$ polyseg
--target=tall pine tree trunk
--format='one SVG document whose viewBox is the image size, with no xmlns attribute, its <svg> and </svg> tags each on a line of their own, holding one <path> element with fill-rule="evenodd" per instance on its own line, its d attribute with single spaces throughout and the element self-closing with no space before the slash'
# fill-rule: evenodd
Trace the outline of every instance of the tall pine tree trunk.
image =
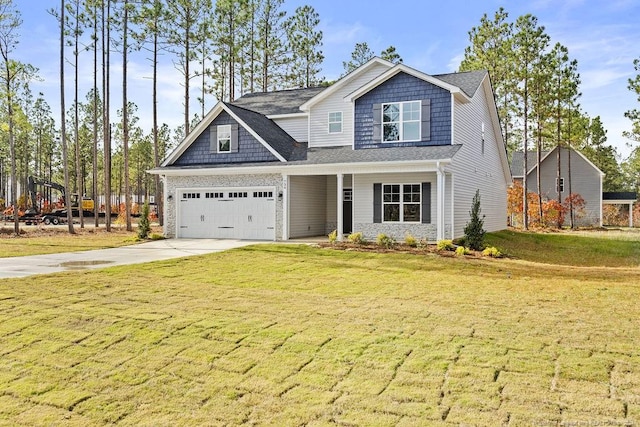
<svg viewBox="0 0 640 427">
<path fill-rule="evenodd" d="M 93 100 L 93 154 L 92 181 L 92 197 L 94 201 L 94 224 L 95 228 L 99 228 L 99 213 L 98 190 L 98 108 L 97 104 L 98 100 L 97 73 L 97 64 L 98 60 L 97 55 L 97 51 L 98 47 L 97 42 L 97 26 L 98 22 L 97 7 L 97 2 L 94 6 L 94 47 L 93 70 L 93 89 L 94 93 Z"/>
<path fill-rule="evenodd" d="M 107 231 L 111 231 L 111 136 L 110 115 L 109 111 L 110 105 L 110 83 L 109 79 L 110 41 L 110 1 L 107 0 L 106 9 L 106 17 L 104 11 L 104 4 L 103 2 L 102 25 L 102 45 L 103 63 L 102 67 L 103 81 L 103 118 L 104 162 L 104 184 L 105 216 L 105 227 Z"/>
<path fill-rule="evenodd" d="M 81 165 L 81 155 L 79 135 L 79 123 L 78 100 L 78 83 L 79 73 L 78 69 L 79 57 L 79 0 L 75 0 L 75 25 L 74 44 L 75 48 L 74 55 L 74 128 L 76 171 L 76 185 L 78 193 L 78 212 L 80 224 L 80 229 L 84 228 L 84 214 L 82 205 L 84 192 L 84 178 Z"/>
<path fill-rule="evenodd" d="M 128 42 L 128 0 L 124 0 L 123 31 L 123 104 L 123 116 L 122 120 L 123 132 L 124 175 L 125 207 L 126 227 L 127 231 L 132 231 L 131 214 L 131 197 L 130 184 L 129 161 L 129 139 L 128 116 L 127 87 L 127 64 Z"/>
<path fill-rule="evenodd" d="M 65 202 L 67 218 L 68 228 L 70 234 L 75 234 L 73 225 L 70 192 L 69 193 L 70 185 L 68 155 L 66 136 L 65 105 L 64 65 L 64 35 L 65 13 L 65 1 L 61 0 L 60 31 L 60 94 L 61 116 L 61 140 L 63 156 L 64 183 L 65 189 Z"/>
</svg>

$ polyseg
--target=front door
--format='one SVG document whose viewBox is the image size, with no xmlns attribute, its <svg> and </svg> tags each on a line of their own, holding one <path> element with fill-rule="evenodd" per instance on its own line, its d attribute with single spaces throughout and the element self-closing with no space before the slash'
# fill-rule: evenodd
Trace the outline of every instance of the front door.
<svg viewBox="0 0 640 427">
<path fill-rule="evenodd" d="M 344 189 L 343 192 L 343 234 L 347 235 L 352 233 L 353 229 L 352 220 L 352 189 Z"/>
</svg>

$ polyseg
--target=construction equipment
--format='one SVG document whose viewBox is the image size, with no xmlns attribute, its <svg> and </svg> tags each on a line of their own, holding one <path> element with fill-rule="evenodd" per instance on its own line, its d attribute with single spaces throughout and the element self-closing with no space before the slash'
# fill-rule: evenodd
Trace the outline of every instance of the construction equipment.
<svg viewBox="0 0 640 427">
<path fill-rule="evenodd" d="M 66 193 L 64 185 L 30 176 L 27 181 L 28 193 L 31 203 L 31 207 L 25 212 L 24 219 L 33 218 L 36 222 L 38 219 L 47 224 L 57 224 L 62 222 L 62 218 L 66 217 L 66 208 L 62 207 L 53 210 L 49 213 L 41 213 L 37 198 L 37 186 L 54 189 L 60 192 L 60 200 L 65 207 L 66 200 Z M 95 204 L 92 198 L 86 197 L 82 197 L 81 202 L 78 194 L 71 194 L 71 200 L 72 216 L 76 217 L 79 216 L 79 209 L 83 209 L 83 216 L 93 216 Z"/>
</svg>

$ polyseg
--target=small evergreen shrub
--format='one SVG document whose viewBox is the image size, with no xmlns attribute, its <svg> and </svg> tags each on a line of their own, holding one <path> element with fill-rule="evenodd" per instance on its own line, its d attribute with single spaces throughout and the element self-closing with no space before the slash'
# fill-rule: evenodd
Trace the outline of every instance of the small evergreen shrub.
<svg viewBox="0 0 640 427">
<path fill-rule="evenodd" d="M 376 240 L 377 245 L 384 247 L 388 249 L 394 246 L 395 242 L 395 240 L 391 237 L 383 233 L 379 233 Z"/>
<path fill-rule="evenodd" d="M 477 189 L 472 202 L 472 208 L 470 212 L 470 220 L 465 227 L 464 231 L 465 235 L 464 238 L 466 243 L 469 248 L 480 252 L 484 247 L 484 237 L 486 232 L 483 228 L 484 216 L 480 217 L 480 193 Z"/>
<path fill-rule="evenodd" d="M 482 251 L 482 255 L 491 257 L 495 258 L 499 258 L 503 256 L 503 254 L 495 247 L 487 247 Z"/>
<path fill-rule="evenodd" d="M 362 244 L 366 243 L 366 241 L 363 236 L 362 232 L 354 232 L 349 235 L 348 238 L 349 241 L 355 244 Z"/>
<path fill-rule="evenodd" d="M 333 244 L 334 243 L 337 241 L 337 230 L 334 230 L 328 234 L 328 236 L 329 242 Z"/>
<path fill-rule="evenodd" d="M 438 251 L 451 251 L 455 250 L 455 247 L 452 240 L 451 240 L 443 239 L 445 240 L 440 240 L 438 241 L 436 246 Z"/>
<path fill-rule="evenodd" d="M 409 246 L 412 247 L 416 247 L 418 246 L 418 242 L 416 238 L 412 235 L 410 233 L 406 233 L 408 234 L 405 234 L 404 243 Z"/>
<path fill-rule="evenodd" d="M 149 239 L 154 240 L 163 240 L 166 238 L 162 235 L 157 233 L 152 233 L 151 235 L 150 233 Z"/>
<path fill-rule="evenodd" d="M 150 225 L 149 214 L 149 206 L 148 202 L 145 202 L 138 223 L 137 233 L 138 237 L 143 240 L 148 238 L 151 229 Z"/>
</svg>

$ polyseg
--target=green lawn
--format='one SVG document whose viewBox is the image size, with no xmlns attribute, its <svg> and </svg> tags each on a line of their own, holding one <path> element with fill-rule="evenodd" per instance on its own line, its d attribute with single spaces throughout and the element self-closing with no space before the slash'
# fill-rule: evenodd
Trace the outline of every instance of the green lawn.
<svg viewBox="0 0 640 427">
<path fill-rule="evenodd" d="M 75 227 L 76 234 L 72 235 L 68 233 L 68 228 L 64 226 L 51 227 L 46 229 L 30 229 L 23 234 L 17 236 L 13 233 L 13 229 L 5 226 L 0 234 L 0 258 L 20 256 L 48 254 L 64 252 L 84 251 L 88 250 L 109 248 L 130 245 L 136 243 L 136 232 L 128 232 L 123 228 L 114 227 L 108 234 L 103 227 L 96 230 L 92 225 L 82 229 Z"/>
<path fill-rule="evenodd" d="M 510 256 L 534 262 L 571 266 L 581 266 L 590 267 L 594 266 L 615 267 L 640 267 L 640 230 L 635 229 L 626 231 L 614 230 L 589 231 L 538 233 L 526 233 L 508 230 L 487 234 L 486 243 L 497 247 Z"/>
<path fill-rule="evenodd" d="M 0 281 L 0 425 L 263 425 L 352 426 L 479 425 L 483 426 L 578 425 L 636 425 L 640 420 L 640 278 L 639 268 L 571 268 L 513 260 L 480 260 L 404 254 L 372 254 L 290 245 L 263 245 L 204 256 L 141 265 Z"/>
</svg>

